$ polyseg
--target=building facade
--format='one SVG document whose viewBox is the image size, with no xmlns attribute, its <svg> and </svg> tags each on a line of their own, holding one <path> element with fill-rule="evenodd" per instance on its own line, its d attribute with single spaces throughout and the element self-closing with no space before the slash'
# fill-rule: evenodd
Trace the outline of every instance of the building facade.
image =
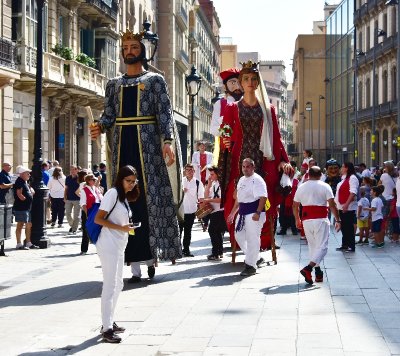
<svg viewBox="0 0 400 356">
<path fill-rule="evenodd" d="M 385 0 L 368 1 L 364 0 L 357 0 L 354 14 L 356 51 L 357 55 L 354 65 L 356 74 L 356 85 L 357 111 L 352 123 L 356 126 L 357 138 L 358 160 L 365 162 L 368 166 L 382 165 L 384 161 L 393 159 L 397 162 L 400 158 L 396 149 L 398 128 L 396 121 L 398 106 L 397 79 L 397 62 L 396 58 L 398 45 L 397 40 L 397 6 L 385 6 Z"/>
</svg>

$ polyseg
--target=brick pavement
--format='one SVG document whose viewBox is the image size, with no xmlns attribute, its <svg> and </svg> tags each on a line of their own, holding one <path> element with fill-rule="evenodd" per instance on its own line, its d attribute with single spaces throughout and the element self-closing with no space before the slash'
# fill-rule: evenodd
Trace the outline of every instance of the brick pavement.
<svg viewBox="0 0 400 356">
<path fill-rule="evenodd" d="M 308 260 L 307 247 L 304 242 L 290 235 L 279 238 L 278 265 L 261 268 L 255 276 L 243 278 L 238 275 L 243 267 L 243 255 L 239 254 L 237 265 L 231 265 L 228 252 L 222 262 L 207 262 L 206 257 L 210 250 L 208 236 L 196 227 L 191 248 L 196 257 L 182 259 L 174 266 L 167 262 L 159 263 L 154 280 L 146 280 L 137 285 L 126 284 L 117 306 L 116 320 L 127 328 L 120 345 L 102 343 L 99 336 L 100 318 L 101 270 L 94 246 L 90 246 L 88 255 L 80 257 L 80 237 L 66 237 L 66 229 L 49 230 L 53 244 L 51 248 L 44 250 L 14 251 L 15 240 L 6 240 L 6 251 L 10 257 L 0 257 L 0 323 L 2 332 L 1 355 L 158 355 L 375 355 L 400 355 L 400 246 L 388 243 L 384 249 L 373 249 L 367 246 L 358 248 L 354 255 L 335 251 L 340 239 L 338 234 L 331 236 L 329 251 L 324 264 L 325 282 L 308 287 L 298 271 Z M 131 277 L 127 266 L 123 278 Z"/>
</svg>

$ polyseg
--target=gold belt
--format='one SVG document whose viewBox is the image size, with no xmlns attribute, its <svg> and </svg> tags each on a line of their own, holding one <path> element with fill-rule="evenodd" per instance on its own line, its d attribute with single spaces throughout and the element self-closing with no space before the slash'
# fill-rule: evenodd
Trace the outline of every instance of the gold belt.
<svg viewBox="0 0 400 356">
<path fill-rule="evenodd" d="M 152 124 L 156 124 L 156 117 L 154 116 L 141 116 L 137 117 L 117 117 L 116 120 L 116 125 L 119 126 L 141 125 Z"/>
</svg>

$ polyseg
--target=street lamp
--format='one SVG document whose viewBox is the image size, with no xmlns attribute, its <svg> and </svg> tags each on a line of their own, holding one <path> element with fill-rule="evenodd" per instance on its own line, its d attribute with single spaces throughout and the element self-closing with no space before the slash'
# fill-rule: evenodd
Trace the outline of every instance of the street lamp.
<svg viewBox="0 0 400 356">
<path fill-rule="evenodd" d="M 142 25 L 143 25 L 143 32 L 144 30 L 143 38 L 143 43 L 146 49 L 146 57 L 148 62 L 152 61 L 156 52 L 158 45 L 159 38 L 158 35 L 150 31 L 151 23 L 146 19 Z"/>
<path fill-rule="evenodd" d="M 36 80 L 35 103 L 34 138 L 34 156 L 32 170 L 32 186 L 35 192 L 32 205 L 31 214 L 32 223 L 31 238 L 32 243 L 42 248 L 47 248 L 51 241 L 47 238 L 46 225 L 46 203 L 48 196 L 48 188 L 44 185 L 41 165 L 43 161 L 42 157 L 41 138 L 41 126 L 42 86 L 43 60 L 43 16 L 44 0 L 37 0 L 37 53 Z"/>
<path fill-rule="evenodd" d="M 220 101 L 220 97 L 221 93 L 218 87 L 215 88 L 214 96 L 211 100 L 211 103 L 214 105 L 219 99 Z"/>
<path fill-rule="evenodd" d="M 396 90 L 397 112 L 397 134 L 396 157 L 396 164 L 397 162 L 397 158 L 400 151 L 400 107 L 399 103 L 400 87 L 400 52 L 399 48 L 400 42 L 400 2 L 397 0 L 387 0 L 385 5 L 389 6 L 393 6 L 397 5 L 397 9 L 396 13 L 397 17 L 397 55 L 396 76 L 397 74 L 396 81 L 396 86 L 397 86 Z"/>
<path fill-rule="evenodd" d="M 306 104 L 305 110 L 309 112 L 309 137 L 310 149 L 313 150 L 313 143 L 312 126 L 312 102 L 308 101 Z"/>
<path fill-rule="evenodd" d="M 186 80 L 185 81 L 187 93 L 190 97 L 191 101 L 191 139 L 190 143 L 191 147 L 191 153 L 190 158 L 191 160 L 194 152 L 194 100 L 195 96 L 197 96 L 200 89 L 202 80 L 201 77 L 195 72 L 197 71 L 194 65 L 193 65 L 191 69 L 191 73 L 190 74 L 186 76 Z"/>
<path fill-rule="evenodd" d="M 358 108 L 360 103 L 358 101 L 358 82 L 357 78 L 358 64 L 358 60 L 361 56 L 365 56 L 365 52 L 359 49 L 356 50 L 356 55 L 354 59 L 354 64 L 355 68 L 354 73 L 354 86 L 353 90 L 354 102 L 354 163 L 358 163 L 358 133 L 357 129 L 358 121 Z M 354 36 L 354 37 L 356 41 L 356 36 Z"/>
<path fill-rule="evenodd" d="M 321 119 L 320 104 L 321 100 L 325 100 L 325 98 L 323 95 L 319 95 L 318 108 L 318 162 L 321 162 L 321 148 L 320 144 L 321 130 Z"/>
</svg>

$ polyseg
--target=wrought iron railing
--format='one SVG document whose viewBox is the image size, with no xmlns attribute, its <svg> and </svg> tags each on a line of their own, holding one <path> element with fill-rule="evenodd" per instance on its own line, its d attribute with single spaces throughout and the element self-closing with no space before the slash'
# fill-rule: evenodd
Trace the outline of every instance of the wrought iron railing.
<svg viewBox="0 0 400 356">
<path fill-rule="evenodd" d="M 0 65 L 14 69 L 15 69 L 15 45 L 12 41 L 2 38 L 0 38 Z"/>
</svg>

